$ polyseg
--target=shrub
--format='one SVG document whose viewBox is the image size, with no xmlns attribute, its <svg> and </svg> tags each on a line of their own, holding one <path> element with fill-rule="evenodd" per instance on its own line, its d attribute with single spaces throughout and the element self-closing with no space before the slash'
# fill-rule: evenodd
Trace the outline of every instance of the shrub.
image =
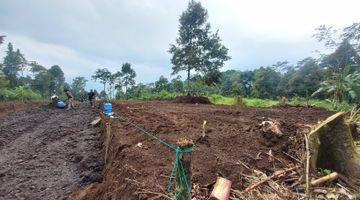
<svg viewBox="0 0 360 200">
<path fill-rule="evenodd" d="M 9 101 L 10 100 L 23 100 L 21 101 L 28 100 L 35 100 L 43 98 L 41 96 L 41 95 L 33 91 L 29 88 L 23 87 L 24 86 L 20 86 L 12 89 L 4 89 L 0 91 L 1 95 L 0 94 L 1 100 Z"/>
</svg>

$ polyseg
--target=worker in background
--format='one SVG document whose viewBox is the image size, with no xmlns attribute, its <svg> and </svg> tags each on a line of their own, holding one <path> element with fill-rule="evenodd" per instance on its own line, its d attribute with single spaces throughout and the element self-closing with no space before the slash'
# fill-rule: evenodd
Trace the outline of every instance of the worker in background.
<svg viewBox="0 0 360 200">
<path fill-rule="evenodd" d="M 57 107 L 57 104 L 59 100 L 59 97 L 57 95 L 53 95 L 51 98 L 52 104 L 54 107 Z"/>
<path fill-rule="evenodd" d="M 95 102 L 96 93 L 91 89 L 89 93 L 88 94 L 88 98 L 90 102 L 91 107 L 92 107 L 96 106 L 93 104 L 95 104 L 94 100 Z"/>
<path fill-rule="evenodd" d="M 72 108 L 74 109 L 73 101 L 74 99 L 72 92 L 68 89 L 65 88 L 64 91 L 65 92 L 68 99 L 67 100 L 68 107 L 67 110 L 71 109 Z"/>
</svg>

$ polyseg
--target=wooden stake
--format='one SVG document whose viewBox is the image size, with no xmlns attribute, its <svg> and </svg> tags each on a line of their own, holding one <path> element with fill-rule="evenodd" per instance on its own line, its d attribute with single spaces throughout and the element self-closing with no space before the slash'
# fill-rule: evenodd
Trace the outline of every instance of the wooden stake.
<svg viewBox="0 0 360 200">
<path fill-rule="evenodd" d="M 205 119 L 202 126 L 203 131 L 202 129 L 202 138 L 205 138 L 206 134 L 206 125 L 207 121 Z"/>
<path fill-rule="evenodd" d="M 110 118 L 109 120 L 106 124 L 106 129 L 105 144 L 105 163 L 106 163 L 108 155 L 109 148 L 111 139 L 111 123 Z"/>
<path fill-rule="evenodd" d="M 243 110 L 243 101 L 241 96 L 238 96 L 236 102 L 236 106 L 237 112 L 242 112 Z"/>
<path fill-rule="evenodd" d="M 280 105 L 284 106 L 286 103 L 286 97 L 285 96 L 281 96 L 280 101 Z"/>
<path fill-rule="evenodd" d="M 305 139 L 306 151 L 306 193 L 308 197 L 309 195 L 309 176 L 310 160 L 310 155 L 309 144 L 308 137 L 305 133 L 304 135 Z"/>
</svg>

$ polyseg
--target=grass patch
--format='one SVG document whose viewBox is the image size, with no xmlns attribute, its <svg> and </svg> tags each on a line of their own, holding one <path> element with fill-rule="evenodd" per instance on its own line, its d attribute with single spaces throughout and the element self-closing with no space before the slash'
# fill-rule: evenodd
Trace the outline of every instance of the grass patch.
<svg viewBox="0 0 360 200">
<path fill-rule="evenodd" d="M 328 100 L 309 99 L 299 98 L 293 98 L 287 100 L 287 104 L 292 105 L 306 105 L 320 107 L 333 111 L 351 111 L 351 110 L 353 106 L 347 103 L 335 103 L 335 105 L 332 101 Z M 243 98 L 244 105 L 248 107 L 271 107 L 279 104 L 279 100 L 260 99 L 254 98 Z M 236 101 L 235 97 L 226 97 L 219 95 L 211 95 L 209 98 L 212 103 L 222 105 L 234 105 Z"/>
</svg>

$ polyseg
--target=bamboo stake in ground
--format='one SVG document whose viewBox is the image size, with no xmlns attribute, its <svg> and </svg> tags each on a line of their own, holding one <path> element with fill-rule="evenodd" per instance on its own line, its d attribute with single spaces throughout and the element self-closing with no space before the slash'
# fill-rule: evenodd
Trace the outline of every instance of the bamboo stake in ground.
<svg viewBox="0 0 360 200">
<path fill-rule="evenodd" d="M 242 97 L 241 96 L 237 96 L 236 103 L 236 108 L 237 112 L 242 112 L 244 107 Z"/>
<path fill-rule="evenodd" d="M 206 125 L 207 121 L 205 119 L 202 126 L 203 131 L 202 129 L 202 138 L 205 138 L 206 134 Z"/>
<path fill-rule="evenodd" d="M 111 120 L 109 120 L 106 124 L 106 129 L 105 144 L 105 163 L 106 163 L 108 155 L 109 148 L 110 144 L 111 136 Z"/>
<path fill-rule="evenodd" d="M 183 165 L 187 181 L 188 179 L 189 181 L 189 185 L 191 191 L 191 186 L 190 182 L 192 174 L 191 165 L 191 158 L 192 154 L 188 153 L 183 153 L 180 157 L 180 159 Z M 193 141 L 192 140 L 184 139 L 180 139 L 177 143 L 178 146 L 183 150 L 188 148 L 192 148 L 194 145 Z M 184 200 L 189 198 L 187 198 L 187 193 L 186 188 L 179 188 L 179 187 L 181 184 L 181 180 L 177 179 L 176 180 L 176 188 L 182 190 L 186 189 L 184 190 L 186 191 L 181 191 L 182 193 L 180 200 Z M 175 172 L 178 173 L 180 172 Z"/>
<path fill-rule="evenodd" d="M 306 153 L 306 193 L 309 197 L 309 171 L 310 161 L 310 157 L 309 144 L 308 137 L 305 133 L 304 135 L 305 139 Z"/>
</svg>

